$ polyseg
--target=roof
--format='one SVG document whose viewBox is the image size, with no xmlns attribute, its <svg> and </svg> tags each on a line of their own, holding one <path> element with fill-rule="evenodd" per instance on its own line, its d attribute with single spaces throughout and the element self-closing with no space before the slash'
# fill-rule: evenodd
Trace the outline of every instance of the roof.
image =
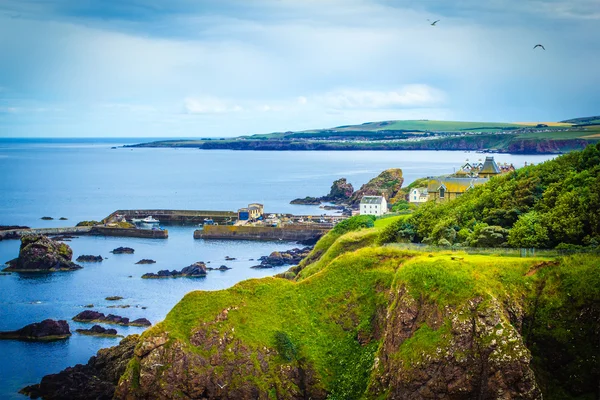
<svg viewBox="0 0 600 400">
<path fill-rule="evenodd" d="M 487 156 L 483 165 L 483 166 L 479 172 L 481 174 L 498 174 L 501 172 L 500 169 L 494 160 L 494 158 L 490 156 Z"/>
<path fill-rule="evenodd" d="M 260 208 L 261 207 L 257 206 L 251 205 L 253 206 L 249 206 L 248 209 L 249 210 L 260 210 Z"/>
<path fill-rule="evenodd" d="M 363 196 L 361 200 L 360 204 L 382 204 L 383 200 L 384 200 L 383 196 Z"/>
<path fill-rule="evenodd" d="M 420 194 L 424 194 L 426 195 L 428 191 L 426 187 L 420 187 L 418 188 L 414 188 L 411 190 L 415 191 L 415 190 Z"/>
<path fill-rule="evenodd" d="M 248 208 L 240 208 L 239 210 L 238 208 L 238 213 L 241 212 L 247 212 L 249 211 Z"/>
<path fill-rule="evenodd" d="M 452 193 L 461 193 L 465 192 L 468 188 L 483 184 L 489 181 L 487 178 L 470 178 L 442 177 L 438 177 L 430 179 L 428 186 L 428 191 L 433 192 L 438 192 L 440 187 L 444 186 L 446 191 Z"/>
</svg>

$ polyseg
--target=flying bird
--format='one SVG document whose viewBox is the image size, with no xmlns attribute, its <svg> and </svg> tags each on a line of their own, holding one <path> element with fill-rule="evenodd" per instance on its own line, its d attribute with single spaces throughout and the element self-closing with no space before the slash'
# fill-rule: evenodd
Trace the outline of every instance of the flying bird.
<svg viewBox="0 0 600 400">
<path fill-rule="evenodd" d="M 545 47 L 541 44 L 536 44 L 533 49 L 537 49 L 535 48 L 540 47 L 544 50 L 545 50 Z"/>
<path fill-rule="evenodd" d="M 431 26 L 435 26 L 437 22 L 441 21 L 439 20 L 437 20 L 433 22 L 432 21 Z"/>
<path fill-rule="evenodd" d="M 222 390 L 226 385 L 227 387 L 227 384 L 221 385 L 218 383 L 217 384 Z"/>
</svg>

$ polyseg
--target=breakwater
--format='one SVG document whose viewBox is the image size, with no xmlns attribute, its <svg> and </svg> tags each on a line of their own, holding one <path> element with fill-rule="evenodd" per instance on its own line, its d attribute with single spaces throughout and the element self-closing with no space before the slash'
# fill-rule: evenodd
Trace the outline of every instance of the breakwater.
<svg viewBox="0 0 600 400">
<path fill-rule="evenodd" d="M 262 240 L 267 241 L 271 240 L 304 241 L 319 238 L 332 228 L 328 227 L 315 225 L 311 226 L 295 226 L 293 225 L 281 227 L 266 227 L 244 226 L 228 226 L 216 225 L 206 226 L 201 230 L 196 230 L 194 233 L 194 239 L 214 239 L 237 240 Z"/>
<path fill-rule="evenodd" d="M 131 237 L 155 239 L 164 239 L 168 238 L 168 230 L 156 230 L 128 228 L 119 228 L 95 226 L 93 227 L 87 226 L 85 227 L 42 228 L 22 229 L 0 231 L 0 240 L 11 239 L 19 239 L 24 235 L 34 235 L 36 234 L 49 236 L 64 235 L 93 235 L 102 236 L 125 237 Z"/>
<path fill-rule="evenodd" d="M 145 210 L 142 209 L 138 210 L 116 210 L 103 220 L 104 223 L 109 223 L 117 220 L 122 217 L 129 221 L 134 218 L 144 218 L 148 216 L 158 219 L 161 223 L 170 224 L 192 224 L 196 225 L 202 223 L 207 219 L 211 219 L 215 222 L 219 223 L 223 223 L 237 220 L 237 213 L 232 211 L 219 211 L 197 210 L 169 210 L 161 209 Z"/>
</svg>

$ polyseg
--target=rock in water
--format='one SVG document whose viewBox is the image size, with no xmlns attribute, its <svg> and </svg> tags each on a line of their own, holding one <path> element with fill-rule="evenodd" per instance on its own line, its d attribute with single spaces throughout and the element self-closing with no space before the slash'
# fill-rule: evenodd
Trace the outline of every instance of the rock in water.
<svg viewBox="0 0 600 400">
<path fill-rule="evenodd" d="M 171 271 L 167 270 L 161 270 L 156 273 L 147 273 L 142 276 L 143 279 L 171 278 L 184 277 L 205 277 L 207 273 L 207 269 L 205 263 L 201 262 L 197 262 L 184 268 L 180 271 L 174 270 Z"/>
<path fill-rule="evenodd" d="M 404 181 L 401 169 L 388 169 L 364 185 L 357 191 L 353 194 L 349 200 L 350 205 L 354 206 L 358 206 L 363 196 L 384 196 L 388 204 L 395 203 L 399 200 L 404 200 L 404 196 L 400 190 Z"/>
<path fill-rule="evenodd" d="M 9 271 L 15 271 L 30 272 L 41 271 L 45 272 L 75 270 L 83 267 L 72 262 L 72 250 L 67 244 L 55 241 L 43 235 L 29 235 L 21 237 L 21 244 L 18 258 L 8 262 L 9 267 L 4 270 Z"/>
<path fill-rule="evenodd" d="M 322 202 L 327 202 L 342 203 L 347 201 L 352 195 L 354 191 L 352 184 L 347 182 L 346 178 L 341 178 L 333 182 L 329 194 L 325 196 L 319 197 L 312 197 L 308 196 L 304 198 L 295 199 L 290 202 L 291 204 L 318 205 Z"/>
<path fill-rule="evenodd" d="M 45 375 L 40 383 L 23 388 L 20 392 L 32 398 L 39 398 L 56 400 L 60 399 L 81 400 L 107 400 L 112 399 L 120 377 L 125 371 L 128 364 L 134 353 L 134 349 L 138 343 L 139 335 L 130 335 L 123 339 L 118 346 L 99 350 L 96 356 L 92 356 L 86 365 L 79 364 L 74 367 L 69 367 L 57 374 Z"/>
<path fill-rule="evenodd" d="M 58 321 L 50 319 L 47 319 L 39 323 L 33 323 L 15 331 L 0 332 L 0 339 L 32 340 L 36 341 L 59 340 L 68 338 L 71 334 L 68 323 L 62 319 Z"/>
<path fill-rule="evenodd" d="M 91 310 L 85 310 L 73 317 L 73 320 L 79 322 L 95 322 L 112 324 L 116 324 L 126 326 L 151 326 L 151 322 L 144 318 L 140 318 L 130 322 L 129 318 L 111 314 L 107 315 L 106 314 Z"/>
<path fill-rule="evenodd" d="M 87 329 L 76 329 L 76 332 L 88 335 L 107 336 L 116 336 L 118 333 L 116 329 L 108 329 L 103 327 L 99 325 L 95 325 L 91 327 L 93 328 Z"/>
<path fill-rule="evenodd" d="M 111 253 L 116 254 L 133 254 L 135 250 L 133 248 L 125 247 L 119 247 L 111 251 Z"/>
<path fill-rule="evenodd" d="M 103 257 L 99 255 L 98 256 L 90 255 L 81 255 L 75 260 L 78 262 L 101 262 L 103 261 Z"/>
<path fill-rule="evenodd" d="M 135 263 L 138 264 L 152 264 L 156 263 L 156 261 L 151 259 L 143 259 Z"/>
</svg>

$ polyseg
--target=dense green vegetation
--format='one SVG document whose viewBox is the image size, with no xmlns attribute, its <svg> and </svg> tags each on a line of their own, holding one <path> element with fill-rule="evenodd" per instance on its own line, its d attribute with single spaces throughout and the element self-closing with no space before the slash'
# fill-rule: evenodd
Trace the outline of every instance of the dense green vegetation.
<svg viewBox="0 0 600 400">
<path fill-rule="evenodd" d="M 545 248 L 583 246 L 599 247 L 600 243 L 600 158 L 600 144 L 589 146 L 582 151 L 568 154 L 535 166 L 529 166 L 505 175 L 494 178 L 488 183 L 468 191 L 458 199 L 445 203 L 425 203 L 408 220 L 400 220 L 387 227 L 382 234 L 382 242 L 403 241 L 413 241 L 446 246 L 455 245 L 489 247 L 499 247 L 504 246 Z"/>
</svg>

